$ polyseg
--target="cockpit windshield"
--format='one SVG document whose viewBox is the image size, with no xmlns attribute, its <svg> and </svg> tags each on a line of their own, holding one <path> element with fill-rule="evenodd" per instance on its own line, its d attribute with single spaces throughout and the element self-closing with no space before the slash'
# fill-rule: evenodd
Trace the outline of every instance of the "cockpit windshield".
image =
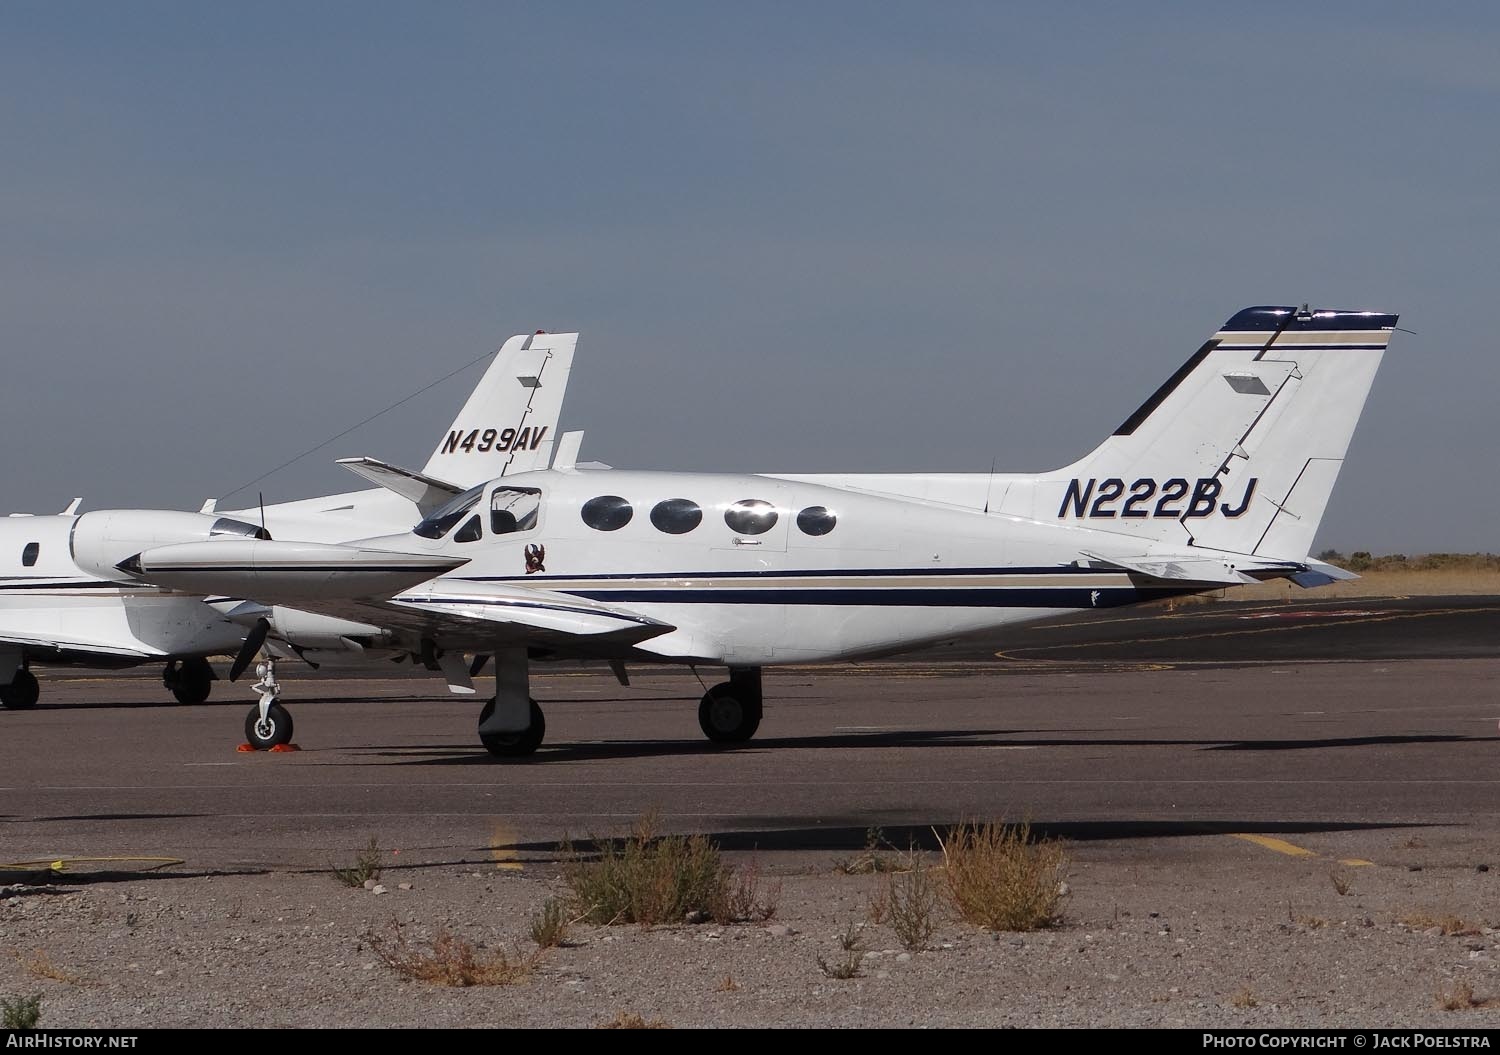
<svg viewBox="0 0 1500 1055">
<path fill-rule="evenodd" d="M 216 537 L 228 535 L 263 540 L 270 540 L 271 536 L 265 528 L 230 518 L 220 517 L 211 525 L 209 533 L 211 537 Z"/>
<path fill-rule="evenodd" d="M 413 529 L 414 533 L 424 538 L 441 539 L 481 500 L 485 486 L 481 484 L 451 499 L 436 509 L 425 518 Z"/>
</svg>

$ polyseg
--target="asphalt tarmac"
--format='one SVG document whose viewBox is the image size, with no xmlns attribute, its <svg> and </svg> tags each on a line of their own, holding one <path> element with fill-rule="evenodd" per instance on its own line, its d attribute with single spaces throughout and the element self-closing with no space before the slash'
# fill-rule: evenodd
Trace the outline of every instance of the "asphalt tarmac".
<svg viewBox="0 0 1500 1055">
<path fill-rule="evenodd" d="M 767 672 L 765 718 L 753 743 L 730 751 L 709 746 L 696 727 L 700 683 L 688 669 L 641 669 L 625 689 L 603 669 L 540 668 L 532 688 L 547 710 L 548 742 L 529 762 L 493 761 L 476 742 L 477 699 L 449 697 L 437 680 L 374 667 L 351 674 L 282 672 L 301 751 L 281 754 L 237 753 L 249 691 L 220 682 L 208 705 L 167 706 L 156 673 L 43 672 L 43 704 L 31 712 L 0 712 L 0 863 L 92 858 L 73 871 L 139 868 L 127 858 L 178 858 L 188 870 L 323 868 L 373 835 L 410 865 L 550 860 L 564 835 L 617 834 L 643 813 L 656 810 L 665 829 L 714 833 L 726 847 L 790 865 L 810 854 L 858 848 L 877 826 L 891 842 L 931 844 L 933 831 L 968 818 L 1029 819 L 1038 829 L 1084 843 L 1161 847 L 1166 840 L 1240 833 L 1320 843 L 1328 852 L 1361 858 L 1391 844 L 1393 830 L 1440 829 L 1454 845 L 1499 835 L 1500 598 L 1367 599 L 1309 605 L 1193 605 L 1153 616 L 1127 610 L 881 662 Z"/>
</svg>

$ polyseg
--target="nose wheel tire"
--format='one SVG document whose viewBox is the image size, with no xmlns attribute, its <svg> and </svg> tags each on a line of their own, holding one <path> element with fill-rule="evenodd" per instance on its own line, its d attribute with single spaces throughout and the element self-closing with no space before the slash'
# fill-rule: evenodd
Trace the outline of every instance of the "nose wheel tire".
<svg viewBox="0 0 1500 1055">
<path fill-rule="evenodd" d="M 23 710 L 34 708 L 39 700 L 40 690 L 36 677 L 27 670 L 21 669 L 16 671 L 12 682 L 8 685 L 0 687 L 0 702 L 6 709 Z"/>
<path fill-rule="evenodd" d="M 487 751 L 493 756 L 503 758 L 525 757 L 535 753 L 544 740 L 546 727 L 544 714 L 534 698 L 529 707 L 529 726 L 525 731 L 505 733 L 480 733 L 480 739 Z M 481 726 L 494 714 L 495 702 L 492 698 L 482 710 L 479 721 Z"/>
<path fill-rule="evenodd" d="M 725 682 L 714 687 L 704 694 L 700 703 L 698 715 L 701 729 L 711 742 L 723 744 L 742 743 L 751 739 L 757 730 L 762 717 L 761 701 L 751 699 L 734 690 L 733 684 Z"/>
<path fill-rule="evenodd" d="M 248 743 L 257 750 L 268 750 L 273 747 L 288 744 L 293 740 L 293 721 L 288 711 L 280 703 L 272 703 L 268 710 L 266 717 L 262 721 L 259 705 L 252 706 L 245 720 L 245 736 Z"/>
</svg>

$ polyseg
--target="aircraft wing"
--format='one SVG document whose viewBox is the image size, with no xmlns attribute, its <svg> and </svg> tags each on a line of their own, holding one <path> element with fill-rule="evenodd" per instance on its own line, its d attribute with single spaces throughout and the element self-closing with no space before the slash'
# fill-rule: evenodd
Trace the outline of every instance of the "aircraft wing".
<svg viewBox="0 0 1500 1055">
<path fill-rule="evenodd" d="M 19 633 L 11 630 L 0 630 L 0 645 L 7 645 L 67 652 L 84 653 L 125 660 L 142 660 L 165 657 L 166 653 L 159 651 L 148 651 L 120 646 L 109 642 L 83 638 Z"/>
<path fill-rule="evenodd" d="M 357 547 L 254 540 L 229 540 L 170 545 L 145 551 L 123 564 L 121 569 L 147 582 L 187 592 L 254 598 L 263 605 L 285 604 L 308 612 L 382 626 L 412 639 L 412 645 L 429 638 L 446 648 L 482 651 L 513 644 L 583 655 L 614 653 L 638 642 L 669 633 L 676 627 L 623 608 L 557 592 L 517 585 L 437 577 L 467 561 L 444 556 L 403 553 Z"/>
</svg>

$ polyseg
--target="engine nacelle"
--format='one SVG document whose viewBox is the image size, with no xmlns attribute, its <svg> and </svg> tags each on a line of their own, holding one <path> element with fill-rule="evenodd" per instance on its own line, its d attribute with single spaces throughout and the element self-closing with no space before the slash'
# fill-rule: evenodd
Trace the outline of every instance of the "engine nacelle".
<svg viewBox="0 0 1500 1055">
<path fill-rule="evenodd" d="M 253 626 L 259 619 L 266 619 L 275 637 L 298 649 L 362 652 L 366 649 L 389 646 L 392 636 L 389 631 L 381 627 L 314 613 L 279 605 L 265 606 L 253 601 L 216 601 L 212 605 L 231 621 L 247 627 Z"/>
<path fill-rule="evenodd" d="M 202 541 L 218 538 L 269 538 L 262 528 L 238 520 L 206 514 L 164 510 L 99 510 L 81 514 L 74 523 L 70 540 L 71 556 L 80 569 L 106 580 L 123 582 L 140 580 L 120 570 L 118 564 L 146 550 L 170 544 Z"/>
</svg>

